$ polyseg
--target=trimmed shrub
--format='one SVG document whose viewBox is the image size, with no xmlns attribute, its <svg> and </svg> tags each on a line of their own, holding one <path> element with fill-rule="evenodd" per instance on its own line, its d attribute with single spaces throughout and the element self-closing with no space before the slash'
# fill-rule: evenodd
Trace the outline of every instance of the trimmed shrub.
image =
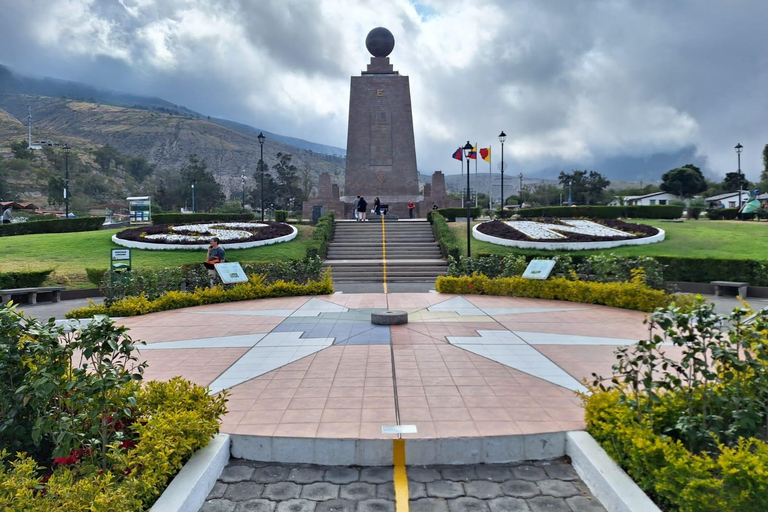
<svg viewBox="0 0 768 512">
<path fill-rule="evenodd" d="M 768 286 L 768 261 L 705 258 L 707 259 L 659 256 L 654 258 L 664 266 L 664 278 L 668 281 L 675 281 L 708 283 L 714 280 L 723 280 L 747 282 L 754 286 Z"/>
<path fill-rule="evenodd" d="M 252 212 L 246 213 L 196 213 L 192 214 L 172 213 L 154 214 L 152 217 L 153 224 L 157 225 L 164 224 L 178 224 L 202 222 L 206 223 L 215 222 L 226 222 L 251 221 L 255 218 Z"/>
<path fill-rule="evenodd" d="M 102 286 L 102 281 L 109 269 L 105 267 L 103 268 L 90 268 L 86 267 L 85 269 L 88 281 L 98 287 Z"/>
<path fill-rule="evenodd" d="M 333 211 L 329 211 L 319 218 L 314 231 L 311 242 L 307 245 L 306 254 L 307 258 L 313 258 L 317 257 L 324 258 L 327 254 L 329 243 L 333 238 L 335 227 L 335 217 Z"/>
<path fill-rule="evenodd" d="M 38 287 L 42 285 L 45 280 L 53 271 L 53 269 L 48 270 L 32 271 L 6 272 L 0 273 L 0 288 L 4 289 L 21 288 Z"/>
<path fill-rule="evenodd" d="M 437 211 L 430 211 L 427 215 L 427 220 L 431 223 L 434 236 L 440 247 L 441 251 L 445 257 L 456 259 L 460 257 L 460 251 L 458 241 L 455 234 L 448 225 L 445 217 Z"/>
<path fill-rule="evenodd" d="M 457 217 L 466 217 L 466 207 L 462 208 L 446 208 L 438 209 L 437 212 L 441 214 L 446 220 L 450 222 L 454 222 Z M 480 216 L 481 211 L 481 207 L 471 207 L 470 210 L 472 218 L 476 218 Z"/>
<path fill-rule="evenodd" d="M 275 213 L 275 221 L 278 222 L 286 222 L 288 217 L 288 211 L 284 210 L 276 210 Z"/>
<path fill-rule="evenodd" d="M 706 210 L 707 218 L 711 220 L 734 220 L 738 218 L 739 213 L 737 208 L 728 208 L 726 209 L 710 209 Z"/>
<path fill-rule="evenodd" d="M 105 221 L 105 217 L 89 217 L 85 218 L 78 218 L 47 220 L 24 222 L 5 224 L 0 225 L 0 236 L 8 236 L 32 234 L 57 233 L 92 231 L 99 230 Z"/>
</svg>

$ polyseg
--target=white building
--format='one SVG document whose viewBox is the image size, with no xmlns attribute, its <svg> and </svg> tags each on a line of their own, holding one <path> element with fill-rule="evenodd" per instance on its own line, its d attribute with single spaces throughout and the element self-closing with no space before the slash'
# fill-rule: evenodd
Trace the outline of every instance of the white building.
<svg viewBox="0 0 768 512">
<path fill-rule="evenodd" d="M 667 192 L 657 192 L 638 196 L 623 196 L 623 205 L 640 205 L 644 206 L 663 205 L 669 205 L 670 201 L 680 199 L 678 196 Z M 608 206 L 617 206 L 621 205 L 620 198 L 615 196 L 612 201 L 608 203 Z"/>
<path fill-rule="evenodd" d="M 704 198 L 708 205 L 720 202 L 726 208 L 739 208 L 739 192 L 729 192 Z M 741 190 L 741 203 L 743 204 L 749 201 L 750 191 Z"/>
</svg>

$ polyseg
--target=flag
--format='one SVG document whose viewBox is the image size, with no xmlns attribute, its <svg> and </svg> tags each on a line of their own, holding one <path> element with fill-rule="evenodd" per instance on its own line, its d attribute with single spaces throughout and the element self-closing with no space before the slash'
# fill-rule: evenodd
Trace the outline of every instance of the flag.
<svg viewBox="0 0 768 512">
<path fill-rule="evenodd" d="M 480 155 L 483 160 L 490 163 L 491 161 L 491 149 L 490 147 L 488 148 L 481 148 L 480 151 Z"/>
<path fill-rule="evenodd" d="M 463 157 L 462 148 L 460 147 L 453 153 L 452 158 L 462 161 L 463 159 Z"/>
<path fill-rule="evenodd" d="M 477 146 L 475 145 L 468 153 L 467 158 L 470 159 L 477 159 Z"/>
</svg>

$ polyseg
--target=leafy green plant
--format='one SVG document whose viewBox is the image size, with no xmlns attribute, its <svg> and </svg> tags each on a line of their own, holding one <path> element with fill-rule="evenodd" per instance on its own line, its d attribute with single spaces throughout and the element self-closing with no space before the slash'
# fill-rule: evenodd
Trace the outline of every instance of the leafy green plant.
<svg viewBox="0 0 768 512">
<path fill-rule="evenodd" d="M 427 216 L 428 221 L 431 223 L 434 236 L 444 256 L 448 258 L 458 259 L 460 255 L 459 245 L 455 234 L 448 225 L 445 217 L 436 211 L 430 211 Z"/>
<path fill-rule="evenodd" d="M 49 269 L 45 270 L 40 270 L 20 271 L 6 272 L 0 273 L 0 288 L 6 289 L 13 288 L 17 288 L 38 287 L 42 285 L 45 280 L 53 271 L 53 269 Z"/>
<path fill-rule="evenodd" d="M 47 233 L 63 233 L 85 231 L 94 231 L 100 229 L 105 220 L 105 217 L 88 217 L 86 218 L 60 219 L 23 222 L 0 225 L 0 237 L 7 236 Z"/>
<path fill-rule="evenodd" d="M 306 253 L 306 257 L 311 258 L 317 257 L 324 258 L 327 254 L 329 244 L 333 237 L 335 229 L 335 217 L 333 212 L 329 211 L 320 217 L 315 227 L 311 243 L 307 246 Z"/>
<path fill-rule="evenodd" d="M 286 222 L 288 217 L 288 211 L 284 210 L 276 210 L 275 213 L 275 221 L 278 222 Z"/>
</svg>

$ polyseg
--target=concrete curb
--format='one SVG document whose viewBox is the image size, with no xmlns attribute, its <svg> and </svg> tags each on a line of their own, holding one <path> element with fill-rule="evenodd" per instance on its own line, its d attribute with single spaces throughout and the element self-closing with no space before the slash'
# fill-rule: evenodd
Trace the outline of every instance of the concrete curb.
<svg viewBox="0 0 768 512">
<path fill-rule="evenodd" d="M 587 432 L 581 431 L 574 431 L 566 433 L 565 452 L 571 459 L 573 467 L 592 493 L 603 505 L 610 512 L 662 512 L 653 502 L 611 458 Z"/>
<path fill-rule="evenodd" d="M 230 436 L 226 434 L 219 434 L 211 440 L 207 446 L 195 453 L 183 467 L 160 497 L 151 508 L 149 512 L 197 512 L 202 506 L 207 496 L 230 459 Z"/>
</svg>

